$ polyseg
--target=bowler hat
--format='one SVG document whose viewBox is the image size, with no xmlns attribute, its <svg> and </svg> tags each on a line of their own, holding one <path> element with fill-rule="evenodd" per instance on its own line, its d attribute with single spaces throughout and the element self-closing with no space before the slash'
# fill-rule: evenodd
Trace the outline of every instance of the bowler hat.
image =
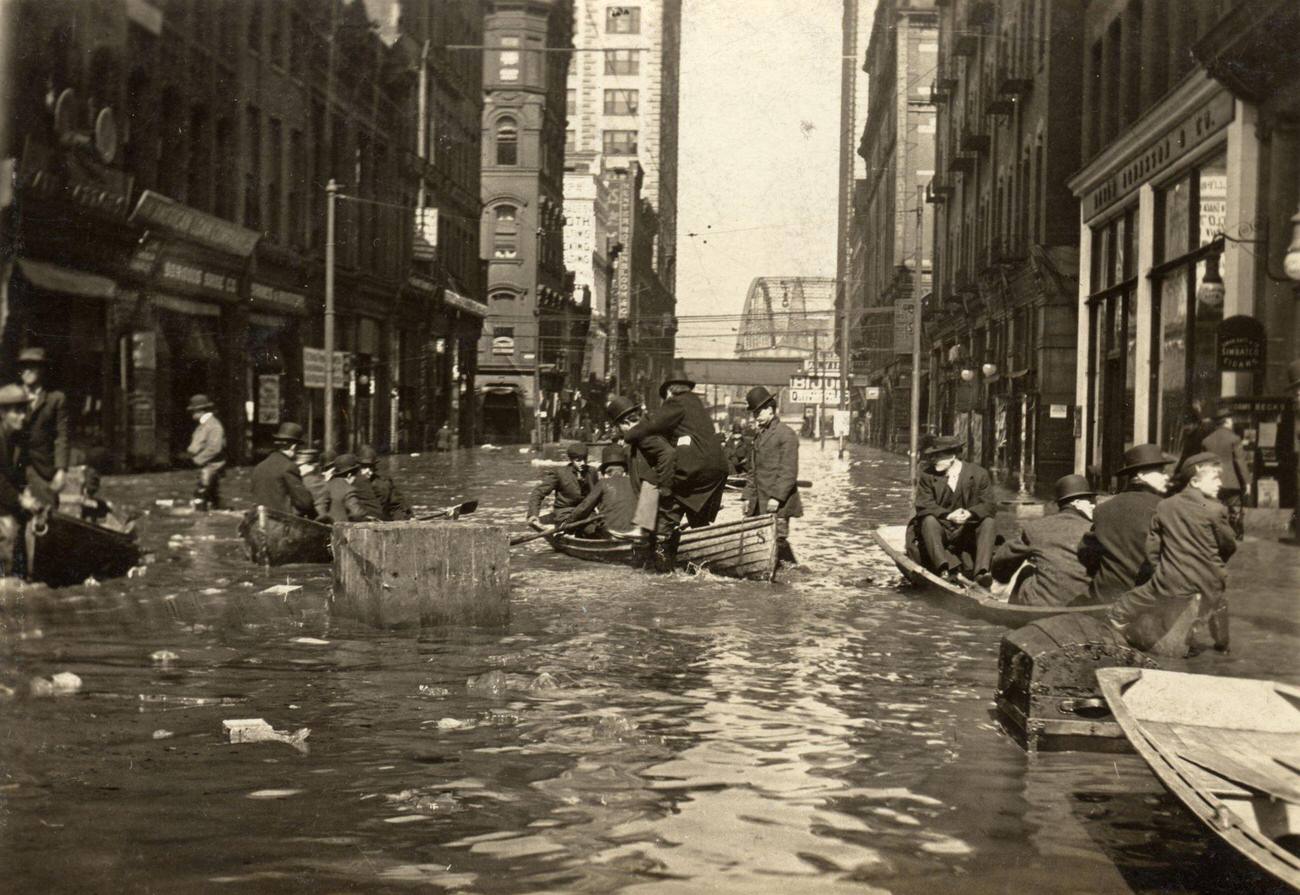
<svg viewBox="0 0 1300 895">
<path fill-rule="evenodd" d="M 1289 365 L 1288 370 L 1289 376 L 1288 376 L 1290 387 L 1295 388 L 1300 387 L 1300 359 L 1295 359 Z"/>
<path fill-rule="evenodd" d="M 357 457 L 351 453 L 344 453 L 337 456 L 332 463 L 331 467 L 335 476 L 344 476 L 356 472 L 360 467 Z"/>
<path fill-rule="evenodd" d="M 639 405 L 628 398 L 620 395 L 613 398 L 608 402 L 605 409 L 607 417 L 614 423 L 618 423 L 630 413 L 639 410 Z"/>
<path fill-rule="evenodd" d="M 751 413 L 756 413 L 764 406 L 770 403 L 776 405 L 777 399 L 764 386 L 756 386 L 748 391 L 746 395 L 746 402 Z"/>
<path fill-rule="evenodd" d="M 18 362 L 19 367 L 38 365 L 43 365 L 48 363 L 48 358 L 45 349 L 40 347 L 25 348 L 19 353 Z"/>
<path fill-rule="evenodd" d="M 295 451 L 294 455 L 294 459 L 301 463 L 315 463 L 319 461 L 321 454 L 320 450 L 316 448 L 304 446 L 300 444 Z"/>
<path fill-rule="evenodd" d="M 283 422 L 272 437 L 273 442 L 299 444 L 303 442 L 304 432 L 302 426 L 293 422 Z"/>
<path fill-rule="evenodd" d="M 376 465 L 378 461 L 378 455 L 374 447 L 368 444 L 363 444 L 358 449 L 356 453 L 357 462 L 363 467 L 372 467 Z"/>
<path fill-rule="evenodd" d="M 1189 479 L 1199 466 L 1209 464 L 1222 465 L 1222 459 L 1214 452 L 1204 451 L 1191 455 L 1180 464 L 1179 475 Z"/>
<path fill-rule="evenodd" d="M 935 436 L 923 451 L 924 455 L 928 457 L 951 453 L 959 453 L 965 445 L 962 440 L 952 436 Z"/>
<path fill-rule="evenodd" d="M 200 393 L 192 396 L 187 406 L 187 412 L 192 413 L 211 409 L 215 406 L 211 399 L 205 394 Z"/>
<path fill-rule="evenodd" d="M 1069 474 L 1060 478 L 1055 484 L 1055 501 L 1059 505 L 1073 498 L 1083 496 L 1093 497 L 1096 493 L 1084 476 L 1073 474 Z"/>
<path fill-rule="evenodd" d="M 0 387 L 0 407 L 5 407 L 29 404 L 29 399 L 26 391 L 22 386 L 15 384 L 8 384 Z"/>
<path fill-rule="evenodd" d="M 695 382 L 689 378 L 681 377 L 675 377 L 664 380 L 659 387 L 659 394 L 661 398 L 667 397 L 668 388 L 673 385 L 678 384 L 682 384 L 687 386 L 692 389 L 695 387 Z"/>
<path fill-rule="evenodd" d="M 627 463 L 627 457 L 625 449 L 620 445 L 613 444 L 605 447 L 603 451 L 600 466 L 601 470 L 614 465 L 620 465 L 626 467 Z"/>
<path fill-rule="evenodd" d="M 1157 444 L 1147 443 L 1133 446 L 1124 452 L 1123 459 L 1123 465 L 1116 471 L 1121 475 L 1138 471 L 1144 469 L 1162 467 L 1178 459 L 1167 454 Z"/>
<path fill-rule="evenodd" d="M 586 460 L 589 455 L 589 449 L 585 442 L 576 441 L 568 444 L 566 448 L 566 455 L 571 459 L 577 459 Z"/>
</svg>

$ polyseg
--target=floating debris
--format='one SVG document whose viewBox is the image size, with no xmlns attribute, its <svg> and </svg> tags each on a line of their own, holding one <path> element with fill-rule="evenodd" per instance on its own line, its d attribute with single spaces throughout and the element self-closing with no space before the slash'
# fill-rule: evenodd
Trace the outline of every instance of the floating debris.
<svg viewBox="0 0 1300 895">
<path fill-rule="evenodd" d="M 227 734 L 229 743 L 234 744 L 270 742 L 280 742 L 291 746 L 305 755 L 308 751 L 308 747 L 305 741 L 310 734 L 310 728 L 302 728 L 292 734 L 273 729 L 269 723 L 259 717 L 251 719 L 229 719 L 223 721 L 223 728 Z"/>
<path fill-rule="evenodd" d="M 305 791 L 301 789 L 263 789 L 249 793 L 246 798 L 253 799 L 280 799 L 287 798 Z"/>
<path fill-rule="evenodd" d="M 436 723 L 439 730 L 450 730 L 465 729 L 474 726 L 473 722 L 449 717 L 438 719 Z"/>
<path fill-rule="evenodd" d="M 33 677 L 29 683 L 31 696 L 38 697 L 65 695 L 80 691 L 83 682 L 79 676 L 70 672 L 61 672 L 48 679 L 40 677 Z"/>
<path fill-rule="evenodd" d="M 329 645 L 331 641 L 313 637 L 302 636 L 293 638 L 289 641 L 292 643 L 307 645 Z"/>
<path fill-rule="evenodd" d="M 263 590 L 259 593 L 271 595 L 285 596 L 289 594 L 302 589 L 302 585 L 293 585 L 287 584 L 274 585 Z"/>
<path fill-rule="evenodd" d="M 422 695 L 437 697 L 449 696 L 451 691 L 447 688 L 421 684 L 418 688 L 418 692 Z"/>
<path fill-rule="evenodd" d="M 467 692 L 477 695 L 498 696 L 508 691 L 546 691 L 560 689 L 562 685 L 552 674 L 544 672 L 534 677 L 526 675 L 508 674 L 499 670 L 494 670 L 467 679 L 466 686 Z"/>
<path fill-rule="evenodd" d="M 152 737 L 154 740 L 158 740 L 170 738 L 174 736 L 174 732 L 166 729 L 158 729 L 153 732 Z"/>
<path fill-rule="evenodd" d="M 160 649 L 150 654 L 150 658 L 153 664 L 166 668 L 179 659 L 178 655 L 170 650 Z"/>
</svg>

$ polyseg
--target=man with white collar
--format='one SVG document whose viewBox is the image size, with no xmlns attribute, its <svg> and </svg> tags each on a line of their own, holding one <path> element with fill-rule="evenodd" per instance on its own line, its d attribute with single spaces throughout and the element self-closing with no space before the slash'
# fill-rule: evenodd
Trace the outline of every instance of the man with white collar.
<svg viewBox="0 0 1300 895">
<path fill-rule="evenodd" d="M 1019 536 L 1002 544 L 994 558 L 994 567 L 1001 577 L 1009 579 L 1022 564 L 1028 561 L 1034 572 L 1012 596 L 1011 603 L 1033 606 L 1065 606 L 1089 587 L 1088 571 L 1079 557 L 1079 545 L 1091 528 L 1095 506 L 1095 491 L 1083 476 L 1070 474 L 1056 481 L 1055 496 L 1058 512 L 1024 524 Z"/>
<path fill-rule="evenodd" d="M 996 533 L 995 526 L 996 505 L 991 479 L 987 471 L 975 464 L 961 461 L 958 456 L 963 446 L 961 440 L 947 436 L 937 436 L 925 451 L 930 467 L 920 473 L 915 494 L 915 515 L 909 526 L 912 531 L 908 541 L 909 553 L 937 574 L 955 581 L 960 572 L 985 587 L 992 585 L 991 564 Z"/>
<path fill-rule="evenodd" d="M 69 462 L 69 420 L 64 392 L 48 389 L 45 382 L 48 360 L 45 348 L 34 347 L 21 350 L 18 360 L 18 367 L 23 387 L 28 397 L 30 407 L 25 433 L 28 476 L 49 487 L 55 498 L 62 489 Z"/>
<path fill-rule="evenodd" d="M 226 441 L 223 426 L 214 414 L 215 404 L 204 394 L 195 394 L 190 400 L 187 409 L 197 424 L 187 451 L 198 470 L 198 481 L 196 486 L 194 502 L 196 509 L 204 510 L 219 506 L 219 484 L 226 462 Z"/>
<path fill-rule="evenodd" d="M 1131 477 L 1125 489 L 1096 508 L 1092 530 L 1084 538 L 1079 550 L 1080 559 L 1091 573 L 1087 603 L 1107 603 L 1113 601 L 1149 577 L 1151 570 L 1147 564 L 1146 541 L 1156 508 L 1169 489 L 1170 477 L 1165 468 L 1177 458 L 1166 455 L 1158 444 L 1148 443 L 1135 446 L 1125 451 L 1118 475 Z"/>
<path fill-rule="evenodd" d="M 762 386 L 755 386 L 746 394 L 746 403 L 757 425 L 757 434 L 751 444 L 747 466 L 750 477 L 743 496 L 746 517 L 774 512 L 777 524 L 778 560 L 783 564 L 795 564 L 796 560 L 789 542 L 789 520 L 804 515 L 797 485 L 799 442 L 797 434 L 781 421 L 777 412 L 777 398 Z"/>
</svg>

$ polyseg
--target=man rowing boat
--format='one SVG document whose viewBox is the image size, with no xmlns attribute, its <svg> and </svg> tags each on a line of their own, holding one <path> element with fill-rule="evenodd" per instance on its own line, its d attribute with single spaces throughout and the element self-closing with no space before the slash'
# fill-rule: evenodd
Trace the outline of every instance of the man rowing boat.
<svg viewBox="0 0 1300 895">
<path fill-rule="evenodd" d="M 579 521 L 597 511 L 603 516 L 599 526 L 605 531 L 627 529 L 632 523 L 637 506 L 637 491 L 627 471 L 628 462 L 626 451 L 621 445 L 608 445 L 604 450 L 600 467 L 600 478 L 593 490 L 573 511 L 571 518 Z"/>
<path fill-rule="evenodd" d="M 553 516 L 555 523 L 562 524 L 573 518 L 574 510 L 593 490 L 597 482 L 597 473 L 588 466 L 588 448 L 585 443 L 575 442 L 569 445 L 566 451 L 569 461 L 565 466 L 547 469 L 541 482 L 531 492 L 526 513 L 528 525 L 540 531 L 544 526 L 541 517 L 541 506 L 544 499 L 553 494 Z"/>
</svg>

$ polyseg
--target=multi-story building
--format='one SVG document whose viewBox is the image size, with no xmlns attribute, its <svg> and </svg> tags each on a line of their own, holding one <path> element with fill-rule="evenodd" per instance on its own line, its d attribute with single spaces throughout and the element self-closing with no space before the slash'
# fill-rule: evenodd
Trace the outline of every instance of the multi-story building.
<svg viewBox="0 0 1300 895">
<path fill-rule="evenodd" d="M 918 221 L 924 209 L 923 189 L 935 172 L 935 111 L 928 88 L 938 55 L 938 14 L 933 0 L 879 0 L 864 63 L 870 79 L 870 99 L 858 152 L 866 163 L 862 185 L 855 188 L 855 224 L 861 242 L 857 249 L 861 265 L 849 271 L 848 281 L 861 284 L 861 296 L 850 300 L 857 320 L 850 334 L 854 372 L 868 374 L 870 383 L 881 388 L 882 397 L 874 411 L 877 442 L 891 448 L 906 447 L 910 432 L 911 349 L 896 351 L 893 328 L 880 327 L 878 310 L 893 308 L 900 326 L 912 319 L 918 254 L 922 277 L 922 296 L 928 288 L 932 234 L 922 227 L 918 252 Z"/>
<path fill-rule="evenodd" d="M 416 141 L 416 121 L 404 113 L 418 84 L 363 5 L 338 2 L 55 4 L 32 1 L 8 7 L 15 63 L 5 84 L 11 113 L 2 156 L 16 160 L 16 191 L 2 223 L 6 247 L 0 340 L 6 360 L 21 346 L 43 344 L 55 358 L 51 378 L 72 397 L 74 450 L 99 462 L 139 468 L 170 465 L 187 443 L 192 421 L 184 409 L 191 392 L 209 394 L 226 424 L 232 460 L 252 459 L 281 420 L 299 420 L 319 439 L 324 406 L 322 347 L 326 182 L 338 183 L 337 347 L 347 353 L 336 378 L 337 448 L 362 442 L 423 446 L 426 435 L 399 424 L 402 413 L 451 421 L 452 428 L 472 429 L 472 404 L 457 417 L 427 389 L 395 407 L 391 397 L 419 344 L 403 341 L 400 305 L 409 302 L 414 200 L 421 168 L 405 163 Z M 446 36 L 473 42 L 479 30 L 475 3 L 413 2 L 404 5 L 408 18 L 420 13 L 438 39 L 429 65 L 467 66 L 445 55 Z M 451 235 L 439 249 L 466 255 L 444 269 L 457 277 L 469 319 L 481 313 L 472 239 Z M 478 172 L 437 160 L 425 177 L 472 190 Z M 435 287 L 430 306 L 416 315 L 466 336 L 474 321 L 433 322 L 446 312 Z M 471 98 L 447 109 L 456 122 L 478 112 Z"/>
<path fill-rule="evenodd" d="M 479 347 L 479 374 L 484 383 L 484 437 L 497 441 L 518 439 L 530 430 L 541 440 L 558 437 L 566 395 L 577 385 L 573 356 L 581 357 L 583 343 L 573 344 L 590 313 L 590 305 L 577 305 L 564 265 L 564 222 L 565 86 L 573 24 L 573 0 L 531 0 L 525 3 L 500 1 L 486 3 L 483 133 L 482 184 L 484 250 L 488 263 L 489 317 Z"/>
<path fill-rule="evenodd" d="M 865 162 L 856 150 L 865 120 L 868 96 L 866 66 L 861 63 L 870 34 L 875 0 L 844 0 L 842 23 L 839 168 L 837 184 L 838 208 L 836 254 L 836 286 L 835 301 L 837 314 L 844 315 L 846 304 L 851 312 L 854 298 L 861 302 L 862 290 L 851 274 L 853 267 L 853 250 L 854 198 L 857 187 L 865 178 Z"/>
<path fill-rule="evenodd" d="M 582 360 L 581 374 L 587 381 L 588 400 L 599 402 L 604 395 L 603 383 L 606 377 L 610 310 L 608 304 L 612 266 L 610 247 L 609 191 L 606 184 L 603 158 L 596 153 L 567 153 L 564 179 L 565 267 L 573 275 L 575 298 L 580 304 L 585 303 L 591 310 L 589 335 Z M 592 383 L 602 384 L 598 392 L 591 389 Z"/>
<path fill-rule="evenodd" d="M 936 171 L 927 192 L 934 209 L 935 278 L 923 317 L 928 362 L 927 423 L 931 429 L 967 439 L 967 455 L 1025 493 L 1047 489 L 1073 466 L 1073 430 L 1068 408 L 1073 403 L 1077 211 L 1064 182 L 1079 165 L 1078 139 L 1082 86 L 1078 75 L 1083 57 L 1079 34 L 1084 0 L 970 2 L 958 0 L 941 9 L 938 62 L 931 87 L 938 110 Z"/>
<path fill-rule="evenodd" d="M 794 358 L 824 361 L 837 357 L 834 346 L 836 281 L 831 277 L 756 277 L 749 286 L 738 331 L 735 353 L 738 358 Z"/>
<path fill-rule="evenodd" d="M 1157 441 L 1175 455 L 1198 449 L 1203 427 L 1216 406 L 1228 405 L 1247 445 L 1257 501 L 1291 506 L 1295 492 L 1296 446 L 1286 367 L 1300 352 L 1300 315 L 1295 298 L 1300 262 L 1295 221 L 1300 165 L 1295 119 L 1300 106 L 1300 69 L 1295 52 L 1300 6 L 1280 0 L 1181 3 L 1170 0 L 1089 2 L 1083 22 L 1085 92 L 1081 138 L 1084 166 L 1068 183 L 1080 204 L 1075 470 L 1095 472 L 1105 486 L 1113 485 L 1122 450 L 1135 442 Z"/>
</svg>

